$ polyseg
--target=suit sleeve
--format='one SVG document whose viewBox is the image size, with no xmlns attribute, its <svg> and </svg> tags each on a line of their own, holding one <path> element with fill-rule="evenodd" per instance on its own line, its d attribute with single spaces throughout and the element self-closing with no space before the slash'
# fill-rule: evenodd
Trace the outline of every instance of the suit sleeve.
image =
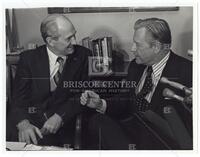
<svg viewBox="0 0 200 157">
<path fill-rule="evenodd" d="M 130 106 L 132 100 L 132 96 L 130 94 L 133 89 L 134 91 L 134 87 L 129 87 L 131 88 L 126 88 L 128 89 L 127 92 L 118 94 L 115 96 L 106 100 L 107 105 L 106 110 L 106 114 L 118 117 L 119 115 L 123 116 L 126 114 L 124 113 L 129 114 L 130 112 L 130 108 L 131 104 Z M 131 77 L 133 69 L 133 62 L 131 62 L 128 69 L 128 74 L 125 80 L 128 81 L 132 81 Z"/>
<path fill-rule="evenodd" d="M 191 136 L 192 137 L 193 124 L 191 123 L 193 122 L 192 117 L 192 113 L 189 113 L 183 105 L 184 104 L 176 105 L 174 103 L 174 106 L 178 114 L 181 118 L 185 125 L 185 126 L 187 129 Z M 183 64 L 181 70 L 180 68 L 181 78 L 182 82 L 181 83 L 187 87 L 190 88 L 192 87 L 192 62 L 186 61 Z M 177 95 L 179 95 L 183 94 L 181 93 L 179 94 Z M 183 97 L 186 95 L 182 95 Z M 178 104 L 178 103 L 179 102 L 175 103 Z M 186 68 L 183 68 L 184 67 Z"/>
<path fill-rule="evenodd" d="M 192 62 L 188 61 L 184 63 L 185 68 L 181 68 L 182 77 L 185 78 L 184 81 L 184 85 L 188 87 L 189 88 L 193 87 L 192 86 L 192 73 L 193 75 L 192 71 L 193 73 L 192 66 Z"/>
<path fill-rule="evenodd" d="M 29 119 L 29 117 L 27 111 L 27 107 L 25 107 L 29 104 L 30 100 L 30 96 L 31 92 L 30 90 L 31 82 L 31 74 L 26 61 L 26 57 L 24 53 L 23 52 L 20 56 L 20 60 L 19 60 L 17 69 L 14 82 L 13 96 L 11 102 L 11 118 L 15 124 L 16 124 L 22 120 L 25 119 Z"/>
</svg>

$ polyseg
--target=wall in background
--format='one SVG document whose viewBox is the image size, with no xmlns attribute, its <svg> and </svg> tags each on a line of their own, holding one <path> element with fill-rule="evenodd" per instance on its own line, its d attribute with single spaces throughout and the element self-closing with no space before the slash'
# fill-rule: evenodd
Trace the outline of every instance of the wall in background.
<svg viewBox="0 0 200 157">
<path fill-rule="evenodd" d="M 131 52 L 133 32 L 133 26 L 136 20 L 140 18 L 156 17 L 165 19 L 169 24 L 171 29 L 172 35 L 172 49 L 178 54 L 186 58 L 188 49 L 192 49 L 193 18 L 193 11 L 192 7 L 180 7 L 179 11 L 150 12 L 113 13 L 81 13 L 65 14 L 73 23 L 77 31 L 76 38 L 77 36 L 77 41 L 80 45 L 82 39 L 87 36 L 94 38 L 105 36 L 113 36 L 114 49 L 121 53 L 125 55 L 125 60 L 130 60 L 134 57 Z M 17 24 L 19 39 L 20 46 L 27 48 L 28 43 L 35 43 L 39 45 L 43 44 L 42 38 L 40 36 L 40 24 L 43 19 L 48 15 L 46 8 L 41 8 L 37 9 L 20 9 L 16 10 L 16 16 Z"/>
</svg>

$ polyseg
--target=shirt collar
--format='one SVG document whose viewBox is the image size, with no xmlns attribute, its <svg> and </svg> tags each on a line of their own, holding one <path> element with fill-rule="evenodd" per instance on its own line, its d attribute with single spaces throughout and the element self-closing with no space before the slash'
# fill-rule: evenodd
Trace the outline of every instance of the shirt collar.
<svg viewBox="0 0 200 157">
<path fill-rule="evenodd" d="M 163 59 L 159 61 L 159 62 L 152 65 L 153 72 L 154 74 L 156 70 L 157 72 L 157 68 L 158 69 L 164 65 L 165 65 L 170 55 L 170 51 L 164 56 L 166 57 L 162 58 Z"/>
<path fill-rule="evenodd" d="M 59 57 L 55 54 L 47 47 L 47 51 L 49 58 L 50 62 L 55 65 L 57 62 L 57 58 Z M 66 56 L 62 57 L 64 60 L 65 61 L 66 60 Z"/>
</svg>

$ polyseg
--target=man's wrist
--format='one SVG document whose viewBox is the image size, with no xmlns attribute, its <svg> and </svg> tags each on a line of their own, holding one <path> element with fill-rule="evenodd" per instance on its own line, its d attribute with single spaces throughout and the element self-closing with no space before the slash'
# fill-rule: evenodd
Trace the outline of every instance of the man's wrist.
<svg viewBox="0 0 200 157">
<path fill-rule="evenodd" d="M 60 114 L 55 113 L 54 116 L 55 116 L 61 120 L 62 120 L 62 116 L 58 115 Z"/>
<path fill-rule="evenodd" d="M 107 105 L 105 100 L 103 99 L 101 99 L 101 104 L 100 102 L 97 109 L 96 107 L 96 111 L 103 114 L 107 111 L 106 110 Z"/>
<path fill-rule="evenodd" d="M 55 113 L 54 116 L 57 116 L 55 117 L 59 118 L 60 121 L 62 125 L 64 124 L 62 116 L 57 113 Z"/>
<path fill-rule="evenodd" d="M 19 129 L 24 128 L 31 123 L 29 121 L 28 119 L 25 119 L 21 121 L 15 126 Z"/>
<path fill-rule="evenodd" d="M 101 109 L 103 104 L 102 99 L 100 99 L 100 102 L 96 104 L 96 110 L 100 110 Z"/>
</svg>

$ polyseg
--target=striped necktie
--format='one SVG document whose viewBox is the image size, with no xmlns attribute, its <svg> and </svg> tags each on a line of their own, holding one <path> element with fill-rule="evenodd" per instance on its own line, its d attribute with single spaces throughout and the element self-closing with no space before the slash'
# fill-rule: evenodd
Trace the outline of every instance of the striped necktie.
<svg viewBox="0 0 200 157">
<path fill-rule="evenodd" d="M 145 97 L 152 89 L 153 85 L 152 81 L 152 77 L 151 76 L 153 71 L 151 66 L 150 65 L 147 69 L 147 73 L 145 81 L 143 87 L 140 92 L 136 95 L 135 96 L 134 102 L 136 106 L 136 110 L 139 111 L 145 111 L 149 109 L 151 108 L 149 107 L 151 107 L 149 102 L 145 99 Z"/>
<path fill-rule="evenodd" d="M 58 57 L 57 60 L 57 61 L 59 64 L 59 68 L 57 72 L 54 76 L 54 81 L 56 84 L 57 86 L 60 80 L 64 65 L 64 59 L 62 57 Z"/>
</svg>

